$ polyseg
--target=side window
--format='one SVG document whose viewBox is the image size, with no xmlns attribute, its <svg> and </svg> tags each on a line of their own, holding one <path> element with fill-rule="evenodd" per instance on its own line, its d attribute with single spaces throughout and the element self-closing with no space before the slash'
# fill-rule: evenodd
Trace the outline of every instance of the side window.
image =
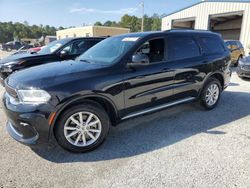
<svg viewBox="0 0 250 188">
<path fill-rule="evenodd" d="M 143 54 L 148 56 L 149 58 L 150 63 L 160 62 L 164 61 L 165 43 L 164 39 L 160 38 L 161 39 L 156 39 L 150 40 L 146 42 L 137 50 L 135 54 Z"/>
<path fill-rule="evenodd" d="M 199 46 L 198 45 L 195 40 L 191 37 L 170 37 L 169 40 L 169 53 L 168 55 L 170 60 L 174 60 L 190 58 L 197 57 L 201 55 Z"/>
<path fill-rule="evenodd" d="M 225 51 L 224 47 L 220 39 L 219 39 L 215 37 L 201 37 L 201 40 L 203 44 L 206 47 L 202 49 L 205 51 L 203 52 L 208 53 L 221 53 Z"/>
<path fill-rule="evenodd" d="M 66 51 L 68 55 L 69 53 L 69 55 L 78 54 L 79 52 L 79 45 L 82 44 L 80 43 L 85 41 L 81 41 L 77 40 L 79 41 L 75 41 L 71 43 L 64 47 L 62 51 Z"/>
<path fill-rule="evenodd" d="M 83 53 L 91 47 L 97 43 L 99 42 L 94 43 L 96 42 L 92 40 L 84 40 L 86 41 L 82 41 L 78 44 L 77 49 L 79 49 L 75 52 L 78 54 L 82 54 Z"/>
</svg>

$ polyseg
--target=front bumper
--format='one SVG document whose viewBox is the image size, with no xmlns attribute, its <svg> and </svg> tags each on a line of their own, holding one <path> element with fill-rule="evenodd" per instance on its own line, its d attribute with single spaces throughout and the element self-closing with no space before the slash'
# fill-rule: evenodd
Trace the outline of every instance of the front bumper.
<svg viewBox="0 0 250 188">
<path fill-rule="evenodd" d="M 48 143 L 50 133 L 49 118 L 54 109 L 50 104 L 42 104 L 38 105 L 28 104 L 21 104 L 23 103 L 13 104 L 10 96 L 6 92 L 3 97 L 3 108 L 6 114 L 8 119 L 6 127 L 8 132 L 11 137 L 20 142 L 26 145 L 35 145 L 39 144 Z"/>
<path fill-rule="evenodd" d="M 9 135 L 17 141 L 22 143 L 26 145 L 33 145 L 37 144 L 38 138 L 39 140 L 39 135 L 33 127 L 27 124 L 25 125 L 28 126 L 29 126 L 28 129 L 33 132 L 34 132 L 30 137 L 26 138 L 25 138 L 23 134 L 19 132 L 15 126 L 9 121 L 8 120 L 6 127 L 9 134 Z"/>
<path fill-rule="evenodd" d="M 239 66 L 238 65 L 237 72 L 237 73 L 239 77 L 243 77 L 250 78 L 250 69 L 248 70 L 243 68 Z"/>
</svg>

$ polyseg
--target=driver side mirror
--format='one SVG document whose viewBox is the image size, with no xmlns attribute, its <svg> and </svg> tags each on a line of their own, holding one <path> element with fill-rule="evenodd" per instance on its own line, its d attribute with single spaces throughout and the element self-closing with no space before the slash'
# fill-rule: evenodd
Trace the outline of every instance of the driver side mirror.
<svg viewBox="0 0 250 188">
<path fill-rule="evenodd" d="M 68 51 L 64 50 L 63 49 L 60 53 L 60 58 L 64 58 L 70 53 Z"/>
<path fill-rule="evenodd" d="M 149 64 L 150 63 L 149 58 L 147 55 L 143 54 L 136 54 L 132 56 L 132 63 L 129 63 L 129 66 L 135 67 L 136 66 L 144 66 Z"/>
</svg>

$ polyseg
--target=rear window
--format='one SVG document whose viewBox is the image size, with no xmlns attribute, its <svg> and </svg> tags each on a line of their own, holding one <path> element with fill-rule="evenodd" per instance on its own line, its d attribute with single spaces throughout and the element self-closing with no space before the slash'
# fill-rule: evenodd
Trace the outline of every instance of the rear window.
<svg viewBox="0 0 250 188">
<path fill-rule="evenodd" d="M 225 51 L 225 49 L 220 39 L 215 37 L 201 37 L 201 40 L 203 44 L 206 47 L 203 49 L 205 52 L 206 53 L 221 53 Z"/>
<path fill-rule="evenodd" d="M 201 55 L 200 53 L 200 49 L 195 40 L 191 37 L 170 37 L 169 40 L 169 52 L 168 56 L 170 60 L 173 60 L 191 58 L 196 57 Z"/>
</svg>

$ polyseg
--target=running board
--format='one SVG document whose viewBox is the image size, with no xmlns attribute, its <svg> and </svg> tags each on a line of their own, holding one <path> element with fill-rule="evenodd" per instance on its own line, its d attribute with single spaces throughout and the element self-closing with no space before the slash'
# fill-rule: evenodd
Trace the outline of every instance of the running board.
<svg viewBox="0 0 250 188">
<path fill-rule="evenodd" d="M 148 113 L 152 112 L 166 108 L 176 105 L 187 102 L 192 101 L 196 99 L 195 97 L 191 97 L 183 99 L 173 102 L 162 105 L 152 108 L 141 111 L 134 113 L 128 115 L 122 118 L 122 120 L 128 119 L 134 117 Z"/>
</svg>

